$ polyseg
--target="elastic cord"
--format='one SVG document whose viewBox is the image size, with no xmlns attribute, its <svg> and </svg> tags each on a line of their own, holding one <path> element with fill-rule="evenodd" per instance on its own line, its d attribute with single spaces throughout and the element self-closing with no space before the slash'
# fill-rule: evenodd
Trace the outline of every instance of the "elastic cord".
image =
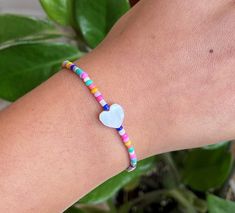
<svg viewBox="0 0 235 213">
<path fill-rule="evenodd" d="M 90 78 L 89 75 L 75 64 L 67 60 L 63 62 L 62 67 L 70 70 L 77 74 L 80 78 L 85 84 L 93 95 L 98 103 L 100 104 L 104 111 L 109 111 L 113 109 L 111 108 L 121 108 L 121 106 L 117 104 L 114 104 L 110 106 L 104 99 L 103 95 L 101 93 Z M 135 151 L 131 141 L 122 124 L 117 128 L 115 128 L 120 136 L 120 139 L 121 137 L 123 143 L 127 149 L 129 156 L 130 160 L 130 164 L 128 168 L 126 169 L 128 172 L 132 171 L 136 168 L 137 164 L 137 159 Z"/>
</svg>

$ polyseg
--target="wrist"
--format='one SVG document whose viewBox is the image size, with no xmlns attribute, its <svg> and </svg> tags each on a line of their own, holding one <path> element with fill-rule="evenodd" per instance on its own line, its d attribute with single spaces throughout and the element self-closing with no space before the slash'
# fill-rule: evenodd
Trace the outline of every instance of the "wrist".
<svg viewBox="0 0 235 213">
<path fill-rule="evenodd" d="M 75 63 L 85 71 L 87 71 L 103 95 L 106 101 L 110 104 L 117 103 L 124 107 L 125 114 L 124 125 L 136 150 L 138 159 L 142 159 L 157 153 L 162 152 L 161 147 L 153 138 L 154 132 L 156 132 L 156 127 L 157 114 L 151 109 L 156 109 L 155 98 L 152 90 L 146 82 L 143 82 L 142 76 L 135 72 L 135 70 L 129 69 L 128 62 L 126 67 L 121 68 L 117 63 L 115 54 L 104 54 L 103 52 L 95 50 L 95 51 L 87 55 Z M 105 127 L 99 122 L 97 118 L 100 111 L 99 106 L 94 100 L 92 102 L 92 107 L 96 108 L 96 114 L 92 117 L 98 121 L 99 128 L 103 129 L 105 135 L 110 134 L 115 135 L 115 138 L 112 143 L 117 143 L 119 148 L 127 155 L 126 151 L 117 133 Z M 94 99 L 91 94 L 89 94 L 89 90 L 82 85 L 86 90 L 86 95 L 90 99 Z M 77 81 L 81 80 L 76 77 Z M 159 138 L 160 132 L 157 134 Z M 110 140 L 108 140 L 108 144 L 110 144 Z M 155 148 L 152 150 L 153 144 Z"/>
</svg>

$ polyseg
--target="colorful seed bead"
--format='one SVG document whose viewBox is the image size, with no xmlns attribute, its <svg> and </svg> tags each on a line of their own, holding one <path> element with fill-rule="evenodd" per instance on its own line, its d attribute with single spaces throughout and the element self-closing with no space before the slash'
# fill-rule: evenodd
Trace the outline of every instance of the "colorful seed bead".
<svg viewBox="0 0 235 213">
<path fill-rule="evenodd" d="M 92 84 L 88 86 L 90 90 L 96 87 L 94 83 L 92 83 Z"/>
<path fill-rule="evenodd" d="M 77 68 L 76 66 L 73 66 L 72 71 L 74 71 L 75 72 Z"/>
<path fill-rule="evenodd" d="M 128 152 L 130 155 L 135 153 L 135 151 L 133 147 L 131 146 L 128 150 Z M 130 149 L 133 149 L 131 152 Z"/>
<path fill-rule="evenodd" d="M 93 94 L 97 92 L 98 90 L 98 88 L 96 87 L 92 89 L 91 92 Z"/>
<path fill-rule="evenodd" d="M 65 66 L 65 68 L 70 69 L 71 65 L 74 65 L 70 62 L 68 62 Z"/>
<path fill-rule="evenodd" d="M 62 67 L 70 70 L 77 74 L 83 81 L 90 91 L 94 96 L 97 101 L 102 107 L 104 111 L 109 111 L 110 109 L 110 107 L 104 99 L 101 93 L 90 78 L 88 74 L 88 73 L 85 72 L 75 64 L 70 62 L 71 61 L 64 61 L 62 65 Z M 132 171 L 136 168 L 137 164 L 137 159 L 134 148 L 125 130 L 122 125 L 118 128 L 116 128 L 116 129 L 122 140 L 124 144 L 127 148 L 128 154 L 130 158 L 130 164 L 128 168 L 127 169 L 128 172 Z"/>
<path fill-rule="evenodd" d="M 62 68 L 66 68 L 66 64 L 70 61 L 68 61 L 67 60 L 62 63 Z"/>
<path fill-rule="evenodd" d="M 108 111 L 110 108 L 111 107 L 107 104 L 106 103 L 103 107 L 103 110 Z"/>
<path fill-rule="evenodd" d="M 131 162 L 134 163 L 136 163 L 137 159 L 135 158 L 131 158 Z"/>
<path fill-rule="evenodd" d="M 131 161 L 131 162 L 135 164 L 137 161 L 137 159 L 136 158 L 132 158 Z"/>
<path fill-rule="evenodd" d="M 73 63 L 70 67 L 70 69 L 74 71 L 74 70 L 76 67 L 75 63 L 74 65 Z"/>
<path fill-rule="evenodd" d="M 132 167 L 136 167 L 137 163 L 137 160 L 132 161 L 133 160 L 129 160 L 131 161 L 130 163 Z"/>
<path fill-rule="evenodd" d="M 94 82 L 90 79 L 85 82 L 86 86 L 88 86 L 92 84 Z"/>
<path fill-rule="evenodd" d="M 99 103 L 102 99 L 103 101 L 103 96 L 101 95 L 100 95 L 96 97 L 96 99 Z"/>
<path fill-rule="evenodd" d="M 95 93 L 94 92 L 94 96 L 97 97 L 102 94 L 98 91 Z"/>
<path fill-rule="evenodd" d="M 132 153 L 134 150 L 133 146 L 132 148 L 131 146 L 128 150 L 129 153 Z"/>
<path fill-rule="evenodd" d="M 121 137 L 123 141 L 123 142 L 127 142 L 129 139 L 128 135 L 126 133 L 121 136 Z"/>
<path fill-rule="evenodd" d="M 80 75 L 81 80 L 82 79 L 84 79 L 89 76 L 88 75 L 86 72 L 82 72 Z"/>
<path fill-rule="evenodd" d="M 119 131 L 123 129 L 123 126 L 118 127 L 120 128 L 116 128 L 117 131 Z"/>
<path fill-rule="evenodd" d="M 124 143 L 126 147 L 130 148 L 131 146 L 131 141 L 127 141 L 129 142 Z"/>
<path fill-rule="evenodd" d="M 87 77 L 82 80 L 85 82 L 89 80 L 91 79 L 88 77 Z"/>
<path fill-rule="evenodd" d="M 75 69 L 75 73 L 78 75 L 79 75 L 83 72 L 80 68 L 76 67 Z"/>
<path fill-rule="evenodd" d="M 82 80 L 82 76 L 85 72 L 82 70 L 81 74 L 79 76 Z"/>
<path fill-rule="evenodd" d="M 130 154 L 129 152 L 129 155 L 131 159 L 135 159 L 136 157 L 135 153 Z"/>
<path fill-rule="evenodd" d="M 102 107 L 106 105 L 107 104 L 105 100 L 103 99 L 99 101 L 99 102 Z"/>
<path fill-rule="evenodd" d="M 118 132 L 120 136 L 123 136 L 125 134 L 125 130 L 123 129 Z"/>
</svg>

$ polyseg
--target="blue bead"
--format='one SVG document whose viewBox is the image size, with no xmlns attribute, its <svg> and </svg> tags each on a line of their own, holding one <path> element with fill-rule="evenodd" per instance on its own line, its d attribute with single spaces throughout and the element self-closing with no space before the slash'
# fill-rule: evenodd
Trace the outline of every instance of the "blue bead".
<svg viewBox="0 0 235 213">
<path fill-rule="evenodd" d="M 135 163 L 133 164 L 137 163 L 137 159 L 136 158 L 132 158 L 134 159 L 131 159 L 131 163 Z"/>
<path fill-rule="evenodd" d="M 103 107 L 104 110 L 107 111 L 110 109 L 109 105 L 107 104 L 106 103 Z"/>
<path fill-rule="evenodd" d="M 80 68 L 77 68 L 75 71 L 76 74 L 79 75 L 83 72 Z"/>
<path fill-rule="evenodd" d="M 75 66 L 77 65 L 73 64 L 70 66 L 71 71 L 72 70 L 73 71 Z"/>
<path fill-rule="evenodd" d="M 86 86 L 90 86 L 93 82 L 91 79 L 85 82 L 85 84 Z"/>
<path fill-rule="evenodd" d="M 122 124 L 119 128 L 116 128 L 117 131 L 121 131 L 123 128 Z"/>
<path fill-rule="evenodd" d="M 128 152 L 133 152 L 134 150 L 134 148 L 132 147 L 128 149 Z"/>
</svg>

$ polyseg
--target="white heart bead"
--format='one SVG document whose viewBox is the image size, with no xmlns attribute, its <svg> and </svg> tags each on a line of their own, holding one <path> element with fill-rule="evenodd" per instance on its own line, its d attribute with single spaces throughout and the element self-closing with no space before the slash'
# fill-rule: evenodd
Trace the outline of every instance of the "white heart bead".
<svg viewBox="0 0 235 213">
<path fill-rule="evenodd" d="M 101 112 L 99 116 L 99 120 L 106 126 L 113 128 L 118 128 L 122 125 L 124 118 L 124 113 L 123 109 L 120 105 L 116 104 L 112 104 L 114 105 L 111 105 L 109 111 L 105 111 Z"/>
</svg>

